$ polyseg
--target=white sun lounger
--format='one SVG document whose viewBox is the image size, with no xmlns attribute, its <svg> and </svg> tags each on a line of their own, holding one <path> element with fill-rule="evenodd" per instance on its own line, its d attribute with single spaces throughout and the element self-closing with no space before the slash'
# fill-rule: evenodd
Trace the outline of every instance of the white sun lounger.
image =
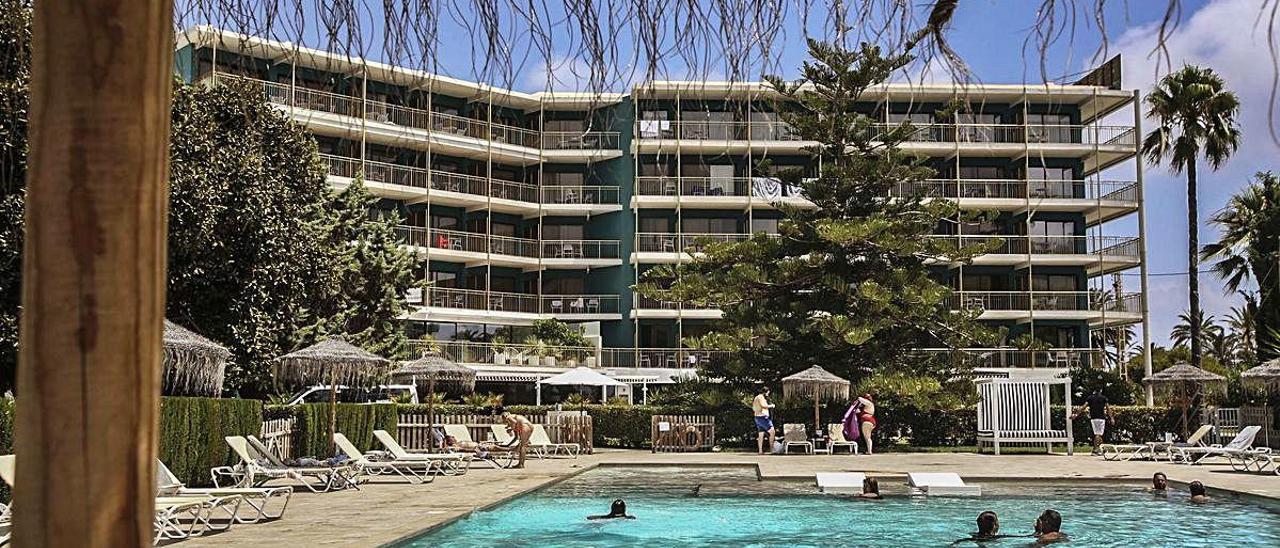
<svg viewBox="0 0 1280 548">
<path fill-rule="evenodd" d="M 967 485 L 958 474 L 946 472 L 930 472 L 926 473 L 914 472 L 908 472 L 908 484 L 911 488 L 912 492 L 932 496 L 981 496 L 981 486 L 975 485 Z"/>
<path fill-rule="evenodd" d="M 405 449 L 385 430 L 373 430 L 374 437 L 396 461 L 422 461 L 432 463 L 440 473 L 447 475 L 463 475 L 469 470 L 470 456 L 458 453 L 434 453 L 412 452 Z"/>
<path fill-rule="evenodd" d="M 252 488 L 190 488 L 185 486 L 161 460 L 157 459 L 156 487 L 159 496 L 198 496 L 213 497 L 238 496 L 255 511 L 251 517 L 243 517 L 237 513 L 232 516 L 236 523 L 256 523 L 265 519 L 276 519 L 282 516 L 294 490 L 289 486 Z M 272 510 L 272 502 L 278 500 L 282 501 L 278 510 Z"/>
<path fill-rule="evenodd" d="M 515 464 L 517 456 L 514 448 L 509 443 L 502 446 L 493 446 L 483 449 L 484 453 L 480 454 L 452 450 L 454 454 L 467 455 L 472 455 L 486 463 L 491 467 L 497 469 L 511 468 Z M 442 425 L 446 435 L 454 438 L 456 442 L 480 445 L 470 436 L 470 429 L 465 425 L 457 424 Z M 505 462 L 499 462 L 495 455 L 505 456 Z M 501 433 L 506 434 L 505 430 Z"/>
<path fill-rule="evenodd" d="M 850 441 L 845 438 L 842 424 L 828 424 L 829 448 L 832 452 L 839 447 L 845 447 L 849 448 L 851 454 L 858 454 L 859 450 L 858 442 Z"/>
<path fill-rule="evenodd" d="M 1213 430 L 1213 425 L 1201 425 L 1201 426 L 1187 438 L 1185 442 L 1180 442 L 1172 444 L 1164 444 L 1160 442 L 1145 444 L 1102 444 L 1099 449 L 1104 460 L 1119 460 L 1126 461 L 1138 458 L 1156 459 L 1163 446 L 1167 455 L 1169 447 L 1204 447 L 1202 439 Z"/>
<path fill-rule="evenodd" d="M 1256 425 L 1244 427 L 1226 446 L 1217 444 L 1205 447 L 1170 447 L 1171 458 L 1189 465 L 1197 464 L 1209 458 L 1216 457 L 1226 457 L 1231 465 L 1238 470 L 1248 470 L 1259 456 L 1270 453 L 1270 448 L 1253 448 L 1253 442 L 1262 427 Z"/>
<path fill-rule="evenodd" d="M 577 458 L 581 451 L 581 445 L 576 443 L 558 443 L 552 442 L 544 426 L 540 424 L 534 424 L 530 439 L 530 445 L 534 450 L 548 456 L 562 453 L 573 458 Z"/>
<path fill-rule="evenodd" d="M 800 447 L 808 454 L 812 454 L 814 451 L 813 443 L 809 441 L 804 424 L 784 424 L 783 431 L 783 450 L 784 454 L 788 452 L 792 446 Z"/>
<path fill-rule="evenodd" d="M 369 459 L 343 434 L 339 432 L 334 432 L 333 439 L 339 450 L 349 458 L 355 468 L 357 480 L 361 475 L 368 476 L 377 476 L 395 474 L 412 484 L 423 483 L 428 483 L 435 480 L 432 471 L 434 467 L 432 461 L 422 460 L 402 461 L 404 460 L 374 461 Z"/>
<path fill-rule="evenodd" d="M 865 477 L 865 473 L 847 472 L 834 473 L 822 472 L 816 474 L 816 482 L 821 492 L 828 494 L 845 495 L 857 495 L 862 493 Z"/>
<path fill-rule="evenodd" d="M 215 486 L 222 487 L 219 480 L 228 477 L 234 480 L 234 487 L 262 487 L 267 482 L 278 479 L 290 479 L 301 483 L 309 490 L 316 493 L 325 492 L 355 484 L 348 479 L 349 467 L 291 467 L 286 465 L 259 442 L 255 443 L 256 438 L 251 439 L 243 436 L 226 436 L 225 440 L 242 462 L 230 467 L 218 467 L 211 470 Z"/>
<path fill-rule="evenodd" d="M 518 440 L 506 430 L 506 426 L 501 424 L 490 425 L 491 434 L 499 445 L 512 447 L 514 449 L 518 449 Z M 536 458 L 546 458 L 553 455 L 559 450 L 548 439 L 545 444 L 540 444 L 534 441 L 534 436 L 531 435 L 529 443 L 529 450 Z M 565 453 L 571 456 L 577 456 L 571 453 Z M 534 434 L 538 431 L 535 427 Z M 546 435 L 544 430 L 543 435 Z"/>
</svg>

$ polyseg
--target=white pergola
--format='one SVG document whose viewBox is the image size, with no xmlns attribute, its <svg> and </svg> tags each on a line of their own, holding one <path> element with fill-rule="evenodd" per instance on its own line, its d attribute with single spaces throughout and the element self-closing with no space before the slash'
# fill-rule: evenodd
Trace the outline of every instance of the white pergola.
<svg viewBox="0 0 1280 548">
<path fill-rule="evenodd" d="M 602 402 L 607 401 L 608 387 L 615 387 L 615 394 L 617 387 L 625 387 L 629 385 L 595 371 L 586 367 L 578 367 L 568 371 L 537 381 L 536 392 L 536 405 L 542 405 L 542 394 L 541 389 L 543 385 L 572 386 L 587 386 L 600 387 L 602 391 Z M 628 391 L 629 404 L 631 399 L 630 391 Z"/>
</svg>

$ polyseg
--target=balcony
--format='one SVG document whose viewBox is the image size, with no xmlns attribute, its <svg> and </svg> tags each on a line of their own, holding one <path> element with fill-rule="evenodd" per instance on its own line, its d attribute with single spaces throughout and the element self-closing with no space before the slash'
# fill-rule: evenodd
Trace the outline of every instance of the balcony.
<svg viewBox="0 0 1280 548">
<path fill-rule="evenodd" d="M 631 263 L 676 263 L 690 260 L 708 243 L 723 243 L 743 241 L 751 237 L 751 234 L 737 233 L 717 233 L 713 234 L 685 233 L 636 233 L 635 250 L 631 258 Z"/>
<path fill-rule="evenodd" d="M 928 358 L 938 359 L 958 366 L 976 369 L 1043 368 L 1100 367 L 1105 366 L 1105 354 L 1103 350 L 1087 348 L 1054 348 L 1035 350 L 1029 350 L 1009 348 L 967 348 L 961 349 L 928 348 L 913 350 L 910 354 Z"/>
<path fill-rule="evenodd" d="M 901 183 L 890 189 L 890 197 L 902 198 L 916 196 L 924 198 L 945 198 L 955 200 L 962 208 L 969 209 L 1023 212 L 1033 208 L 1038 211 L 1082 212 L 1090 226 L 1135 212 L 1138 208 L 1138 184 L 1134 181 L 1106 180 L 1030 180 L 1008 179 L 932 179 L 917 182 Z"/>
<path fill-rule="evenodd" d="M 263 89 L 269 101 L 281 106 L 318 113 L 323 117 L 300 115 L 301 121 L 320 134 L 346 134 L 359 131 L 360 124 L 331 117 L 363 119 L 367 134 L 371 139 L 389 144 L 415 138 L 430 140 L 442 152 L 478 157 L 494 155 L 513 163 L 533 163 L 541 160 L 574 162 L 617 157 L 619 138 L 617 132 L 543 132 L 532 129 L 379 101 L 365 101 L 358 97 L 225 74 L 212 74 L 204 78 L 216 84 L 223 81 L 248 82 Z M 543 156 L 544 145 L 549 154 Z"/>
<path fill-rule="evenodd" d="M 462 231 L 403 225 L 396 227 L 398 236 L 408 245 L 418 249 L 419 253 L 433 260 L 464 263 L 470 266 L 488 264 L 529 269 L 545 268 L 576 269 L 621 265 L 618 240 L 569 240 L 565 239 L 541 240 L 492 235 Z"/>
<path fill-rule="evenodd" d="M 616 186 L 572 185 L 539 186 L 522 182 L 366 160 L 326 154 L 320 154 L 335 185 L 344 187 L 363 174 L 365 184 L 375 196 L 404 201 L 409 204 L 430 203 L 469 208 L 480 208 L 532 217 L 543 215 L 576 216 L 599 214 L 621 210 L 619 199 L 620 188 Z"/>
<path fill-rule="evenodd" d="M 672 209 L 683 207 L 702 209 L 719 209 L 740 210 L 747 207 L 770 207 L 780 202 L 803 207 L 813 205 L 801 193 L 800 188 L 783 185 L 779 178 L 766 176 L 750 177 L 660 176 L 641 176 L 636 178 L 636 191 L 632 201 L 633 207 L 663 208 Z"/>
<path fill-rule="evenodd" d="M 947 242 L 952 247 L 995 246 L 992 251 L 973 258 L 971 264 L 981 266 L 1012 266 L 1018 268 L 1026 268 L 1032 265 L 1043 266 L 1070 266 L 1085 267 L 1090 276 L 1102 275 L 1139 266 L 1141 261 L 1141 241 L 1135 237 L 1111 236 L 1043 236 L 1009 235 L 939 235 L 931 237 Z"/>
<path fill-rule="evenodd" d="M 636 293 L 635 302 L 631 314 L 632 319 L 721 319 L 724 313 L 713 304 L 674 301 L 650 297 Z"/>
<path fill-rule="evenodd" d="M 1086 321 L 1093 327 L 1108 327 L 1141 322 L 1142 295 L 1138 293 L 1128 293 L 1121 295 L 1119 299 L 1100 300 L 1097 293 L 1084 291 L 957 291 L 950 296 L 948 306 L 954 310 L 976 310 L 981 312 L 979 319 L 1025 322 L 1036 320 L 1071 320 Z"/>
<path fill-rule="evenodd" d="M 496 316 L 515 323 L 532 323 L 535 319 L 554 318 L 565 320 L 620 320 L 619 296 L 598 294 L 566 295 L 553 295 L 436 287 L 430 287 L 425 290 L 419 302 L 410 301 L 410 304 L 420 304 L 424 307 L 409 317 L 416 320 L 464 321 L 491 320 Z"/>
<path fill-rule="evenodd" d="M 436 341 L 432 344 L 438 347 L 441 354 L 454 362 L 478 368 L 531 367 L 550 367 L 569 368 L 579 366 L 617 368 L 637 368 L 692 369 L 716 359 L 721 359 L 730 355 L 729 351 L 682 348 L 608 348 L 586 347 L 539 347 L 521 344 L 465 341 Z M 412 347 L 416 341 L 410 341 Z"/>
<path fill-rule="evenodd" d="M 1133 128 L 1128 126 L 1019 124 L 977 124 L 938 123 L 913 126 L 901 147 L 906 151 L 938 156 L 949 156 L 962 151 L 966 156 L 1017 157 L 1029 153 L 1044 157 L 1079 158 L 1086 160 L 1086 171 L 1092 173 L 1131 157 L 1137 152 L 1137 136 Z M 676 150 L 693 154 L 738 153 L 754 148 L 799 152 L 815 143 L 798 139 L 787 124 L 779 122 L 718 121 L 640 121 L 637 126 L 637 148 L 640 153 L 670 152 Z M 895 123 L 876 123 L 871 126 L 872 139 L 902 126 Z"/>
</svg>

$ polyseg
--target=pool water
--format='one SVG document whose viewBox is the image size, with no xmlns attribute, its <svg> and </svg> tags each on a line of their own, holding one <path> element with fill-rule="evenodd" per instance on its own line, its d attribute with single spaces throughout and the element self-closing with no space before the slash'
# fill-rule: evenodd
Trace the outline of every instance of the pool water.
<svg viewBox="0 0 1280 548">
<path fill-rule="evenodd" d="M 1003 534 L 1031 534 L 1035 518 L 1048 507 L 1063 514 L 1063 530 L 1075 546 L 1106 547 L 1207 546 L 1280 547 L 1280 514 L 1224 496 L 1207 505 L 1192 505 L 1181 491 L 1155 497 L 1139 485 L 1036 485 L 1005 483 L 985 484 L 982 498 L 924 498 L 907 496 L 899 481 L 882 481 L 883 501 L 865 501 L 817 494 L 815 486 L 801 482 L 757 481 L 753 472 L 741 469 L 657 468 L 601 468 L 463 519 L 402 544 L 413 547 L 602 547 L 613 546 L 678 547 L 712 546 L 943 546 L 968 536 L 980 511 L 997 511 Z M 587 521 L 584 516 L 607 513 L 613 498 L 624 498 L 635 520 Z M 1029 538 L 1004 538 L 981 546 L 1030 546 Z"/>
</svg>

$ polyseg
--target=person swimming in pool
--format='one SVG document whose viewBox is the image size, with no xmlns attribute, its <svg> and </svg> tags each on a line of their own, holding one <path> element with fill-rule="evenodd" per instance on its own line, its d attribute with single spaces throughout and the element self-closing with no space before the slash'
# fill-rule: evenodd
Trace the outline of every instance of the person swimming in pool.
<svg viewBox="0 0 1280 548">
<path fill-rule="evenodd" d="M 883 498 L 879 491 L 878 482 L 874 477 L 867 477 L 863 479 L 862 493 L 857 497 L 861 499 L 878 500 Z"/>
<path fill-rule="evenodd" d="M 1004 538 L 1008 535 L 999 535 L 999 522 L 997 514 L 992 511 L 984 511 L 978 515 L 976 521 L 977 527 L 977 531 L 971 534 L 970 538 L 960 539 L 951 543 L 954 545 L 967 542 L 982 542 Z"/>
<path fill-rule="evenodd" d="M 635 516 L 628 515 L 626 512 L 626 504 L 624 500 L 620 499 L 615 499 L 611 505 L 610 513 L 603 515 L 593 515 L 586 518 L 590 520 L 629 519 L 636 519 Z"/>
<path fill-rule="evenodd" d="M 1150 491 L 1155 494 L 1162 495 L 1167 493 L 1168 483 L 1167 476 L 1162 472 L 1156 472 L 1152 478 L 1152 487 Z"/>
<path fill-rule="evenodd" d="M 1046 509 L 1037 519 L 1035 523 L 1035 536 L 1037 545 L 1044 545 L 1059 542 L 1063 542 L 1069 540 L 1067 536 L 1060 531 L 1062 519 L 1060 513 L 1051 509 Z"/>
<path fill-rule="evenodd" d="M 1207 494 L 1205 486 L 1199 481 L 1194 481 L 1189 484 L 1190 498 L 1190 502 L 1195 503 L 1205 503 L 1210 502 L 1211 498 Z"/>
</svg>

